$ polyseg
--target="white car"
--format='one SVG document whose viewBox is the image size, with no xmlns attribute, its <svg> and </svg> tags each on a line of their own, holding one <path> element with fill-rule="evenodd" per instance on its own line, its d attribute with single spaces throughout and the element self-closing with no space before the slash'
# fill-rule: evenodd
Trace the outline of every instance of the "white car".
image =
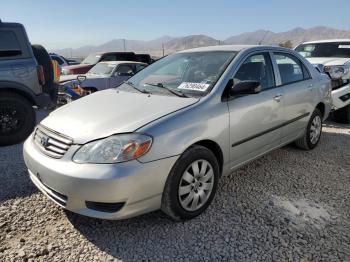
<svg viewBox="0 0 350 262">
<path fill-rule="evenodd" d="M 331 40 L 324 40 L 308 42 L 299 45 L 294 49 L 297 51 L 303 56 L 312 64 L 319 69 L 320 72 L 328 74 L 332 80 L 332 100 L 335 120 L 344 123 L 350 123 L 350 39 L 333 39 Z"/>
<path fill-rule="evenodd" d="M 139 62 L 125 61 L 106 61 L 104 62 L 100 62 L 90 69 L 86 74 L 80 75 L 61 75 L 60 82 L 61 86 L 73 87 L 78 84 L 84 89 L 92 92 L 99 91 L 118 86 L 120 84 L 147 66 L 147 64 Z"/>
</svg>

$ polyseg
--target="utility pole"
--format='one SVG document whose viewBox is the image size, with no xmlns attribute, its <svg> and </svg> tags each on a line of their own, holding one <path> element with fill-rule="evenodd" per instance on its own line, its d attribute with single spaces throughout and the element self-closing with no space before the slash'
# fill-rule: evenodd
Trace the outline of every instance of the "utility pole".
<svg viewBox="0 0 350 262">
<path fill-rule="evenodd" d="M 164 58 L 165 52 L 164 43 L 162 43 L 162 48 L 163 56 Z"/>
<path fill-rule="evenodd" d="M 123 39 L 124 53 L 126 50 L 126 39 Z"/>
</svg>

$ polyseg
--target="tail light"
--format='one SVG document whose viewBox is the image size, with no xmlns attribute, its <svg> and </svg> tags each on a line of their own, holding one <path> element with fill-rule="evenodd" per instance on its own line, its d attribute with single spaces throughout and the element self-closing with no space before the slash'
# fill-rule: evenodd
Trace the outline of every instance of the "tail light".
<svg viewBox="0 0 350 262">
<path fill-rule="evenodd" d="M 43 66 L 39 65 L 38 67 L 37 65 L 37 73 L 39 84 L 43 86 L 44 84 L 45 86 L 45 78 Z"/>
</svg>

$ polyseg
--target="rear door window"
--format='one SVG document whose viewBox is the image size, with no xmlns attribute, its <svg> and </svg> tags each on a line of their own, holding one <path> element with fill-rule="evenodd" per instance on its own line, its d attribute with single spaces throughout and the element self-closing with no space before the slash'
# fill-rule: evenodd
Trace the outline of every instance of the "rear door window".
<svg viewBox="0 0 350 262">
<path fill-rule="evenodd" d="M 5 30 L 1 30 L 0 33 L 0 40 L 1 38 L 0 45 L 0 57 L 13 57 L 22 55 L 22 53 L 20 45 L 15 33 L 11 31 Z"/>
<path fill-rule="evenodd" d="M 296 82 L 301 81 L 305 79 L 309 79 L 310 75 L 305 67 L 300 60 L 292 55 L 284 53 L 274 53 L 274 56 L 276 60 L 280 74 L 281 80 L 281 84 L 283 85 L 290 84 Z"/>
</svg>

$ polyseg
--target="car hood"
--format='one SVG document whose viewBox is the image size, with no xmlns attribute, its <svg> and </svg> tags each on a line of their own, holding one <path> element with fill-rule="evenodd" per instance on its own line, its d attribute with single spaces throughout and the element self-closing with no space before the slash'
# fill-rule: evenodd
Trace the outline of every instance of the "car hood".
<svg viewBox="0 0 350 262">
<path fill-rule="evenodd" d="M 61 83 L 73 80 L 77 80 L 77 76 L 78 76 L 77 74 L 73 74 L 71 75 L 62 75 L 60 76 L 60 80 L 59 82 Z"/>
<path fill-rule="evenodd" d="M 73 74 L 71 75 L 61 75 L 60 78 L 60 83 L 62 83 L 68 81 L 77 80 L 77 77 L 80 76 L 86 76 L 86 79 L 98 79 L 111 77 L 108 75 L 104 75 L 88 74 Z"/>
<path fill-rule="evenodd" d="M 316 65 L 330 66 L 335 65 L 342 65 L 350 63 L 350 59 L 348 58 L 338 58 L 334 57 L 330 58 L 324 57 L 316 57 L 314 58 L 307 58 L 307 59 L 311 64 Z"/>
<path fill-rule="evenodd" d="M 71 65 L 62 67 L 62 68 L 67 69 L 77 69 L 90 67 L 93 65 L 89 64 L 78 64 L 76 65 Z"/>
<path fill-rule="evenodd" d="M 122 91 L 118 91 L 115 89 L 108 89 L 108 90 L 97 92 L 68 104 L 54 111 L 40 123 L 43 125 L 55 131 L 72 138 L 76 144 L 82 144 L 92 140 L 109 136 L 113 134 L 132 132 L 154 120 L 173 112 L 198 102 L 199 98 L 183 98 L 179 97 L 153 94 L 152 95 Z"/>
</svg>

